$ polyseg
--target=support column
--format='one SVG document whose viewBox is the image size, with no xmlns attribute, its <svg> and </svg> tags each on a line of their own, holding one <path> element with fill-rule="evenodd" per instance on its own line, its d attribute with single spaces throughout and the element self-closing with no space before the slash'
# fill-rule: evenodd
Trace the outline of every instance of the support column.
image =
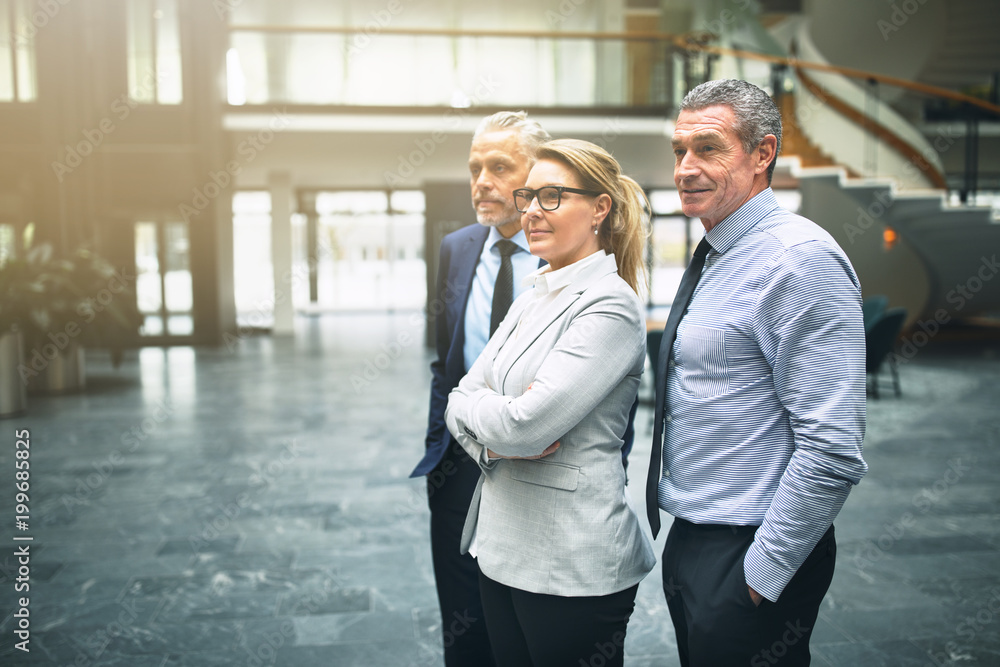
<svg viewBox="0 0 1000 667">
<path fill-rule="evenodd" d="M 269 172 L 268 181 L 271 198 L 271 248 L 275 290 L 274 297 L 274 335 L 292 335 L 294 331 L 294 312 L 292 300 L 292 231 L 293 195 L 290 175 L 287 171 Z"/>
<path fill-rule="evenodd" d="M 319 215 L 316 209 L 316 191 L 299 191 L 298 196 L 298 212 L 306 217 L 306 253 L 309 270 L 309 284 L 310 304 L 315 305 L 318 301 L 318 274 L 319 252 Z"/>
</svg>

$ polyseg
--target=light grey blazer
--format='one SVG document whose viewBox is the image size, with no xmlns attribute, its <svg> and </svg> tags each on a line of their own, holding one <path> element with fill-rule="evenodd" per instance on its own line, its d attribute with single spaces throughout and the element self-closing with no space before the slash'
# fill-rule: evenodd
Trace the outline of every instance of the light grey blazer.
<svg viewBox="0 0 1000 667">
<path fill-rule="evenodd" d="M 514 339 L 510 338 L 526 306 L 536 297 L 530 290 L 518 298 L 476 362 L 450 395 L 445 417 L 449 431 L 483 470 L 463 531 L 461 551 L 467 552 L 475 532 L 478 564 L 486 576 L 506 585 L 531 592 L 564 596 L 596 596 L 619 592 L 639 582 L 655 566 L 655 555 L 635 512 L 626 500 L 621 448 L 630 410 L 636 396 L 645 356 L 645 327 L 639 298 L 617 274 L 613 254 L 578 275 L 546 308 L 535 310 Z M 558 439 L 562 446 L 547 458 L 532 460 L 484 459 L 484 446 L 501 455 L 535 456 Z M 504 364 L 495 370 L 495 360 L 504 345 L 514 346 L 503 353 Z"/>
</svg>

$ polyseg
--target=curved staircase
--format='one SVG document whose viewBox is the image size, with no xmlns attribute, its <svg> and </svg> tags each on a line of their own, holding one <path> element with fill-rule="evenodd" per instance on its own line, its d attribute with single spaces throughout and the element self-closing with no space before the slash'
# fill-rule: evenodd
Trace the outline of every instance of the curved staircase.
<svg viewBox="0 0 1000 667">
<path fill-rule="evenodd" d="M 796 78 L 796 95 L 784 94 L 779 100 L 785 132 L 779 167 L 796 180 L 802 195 L 802 213 L 825 228 L 842 244 L 856 268 L 866 294 L 885 293 L 892 304 L 906 307 L 910 315 L 907 324 L 942 322 L 979 315 L 1000 313 L 1000 265 L 1000 222 L 989 206 L 952 205 L 946 192 L 940 155 L 912 124 L 884 102 L 874 103 L 862 85 L 840 74 L 801 72 Z M 810 42 L 808 18 L 786 34 L 793 34 L 805 61 L 822 62 L 826 60 Z M 878 123 L 866 120 L 874 114 Z"/>
</svg>

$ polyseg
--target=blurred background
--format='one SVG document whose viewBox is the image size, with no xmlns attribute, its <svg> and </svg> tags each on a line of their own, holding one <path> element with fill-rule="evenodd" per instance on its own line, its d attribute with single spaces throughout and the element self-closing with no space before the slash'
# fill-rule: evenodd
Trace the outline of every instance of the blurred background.
<svg viewBox="0 0 1000 667">
<path fill-rule="evenodd" d="M 430 295 L 439 239 L 470 221 L 465 164 L 471 132 L 480 117 L 499 109 L 526 109 L 555 135 L 586 138 L 604 144 L 646 189 L 653 204 L 650 306 L 668 305 L 700 225 L 680 215 L 667 148 L 677 102 L 690 87 L 710 78 L 740 77 L 761 85 L 778 100 L 785 117 L 785 142 L 774 185 L 781 202 L 831 230 L 855 262 L 867 294 L 884 294 L 908 311 L 907 325 L 956 304 L 947 294 L 976 269 L 982 247 L 998 247 L 995 205 L 1000 179 L 997 92 L 1000 51 L 991 2 L 968 0 L 899 3 L 768 0 L 513 1 L 475 6 L 455 0 L 353 0 L 346 2 L 238 0 L 2 0 L 0 9 L 0 259 L 18 254 L 26 226 L 33 222 L 34 244 L 49 242 L 58 255 L 89 247 L 130 275 L 141 320 L 127 345 L 220 344 L 240 326 L 289 334 L 296 313 L 422 308 Z M 991 281 L 955 315 L 970 317 L 999 310 L 1000 281 Z"/>
<path fill-rule="evenodd" d="M 1000 289 L 1000 17 L 994 0 L 514 0 L 476 3 L 440 0 L 0 0 L 0 419 L 0 472 L 14 480 L 14 430 L 31 432 L 34 656 L 0 645 L 3 664 L 226 665 L 440 665 L 442 632 L 430 566 L 424 481 L 406 479 L 423 450 L 439 243 L 445 234 L 474 222 L 466 164 L 473 131 L 481 118 L 498 110 L 526 110 L 554 136 L 588 139 L 607 148 L 648 192 L 650 210 L 648 321 L 661 324 L 702 227 L 682 214 L 673 181 L 670 142 L 678 102 L 696 84 L 721 77 L 747 79 L 771 93 L 783 114 L 784 138 L 772 186 L 781 204 L 823 225 L 846 250 L 864 286 L 869 353 L 868 474 L 837 521 L 843 557 L 814 638 L 818 665 L 998 664 L 998 493 Z M 641 588 L 626 650 L 629 665 L 676 665 L 676 649 L 655 570 Z M 644 374 L 634 457 L 640 486 L 650 446 L 651 385 Z M 14 560 L 0 556 L 0 631 L 12 638 Z M 0 494 L 3 521 L 14 515 L 13 491 Z"/>
</svg>

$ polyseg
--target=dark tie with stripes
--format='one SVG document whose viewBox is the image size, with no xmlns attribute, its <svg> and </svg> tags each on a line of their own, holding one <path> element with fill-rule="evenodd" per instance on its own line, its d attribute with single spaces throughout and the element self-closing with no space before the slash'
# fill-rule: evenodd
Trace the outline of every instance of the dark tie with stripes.
<svg viewBox="0 0 1000 667">
<path fill-rule="evenodd" d="M 656 405 L 657 417 L 654 426 L 654 435 L 650 465 L 647 478 L 646 496 L 647 512 L 654 540 L 660 528 L 658 500 L 658 484 L 661 474 L 663 439 L 663 425 L 668 409 L 666 398 L 666 376 L 679 323 L 685 312 L 701 275 L 707 254 L 712 247 L 704 237 L 696 248 L 692 259 L 684 274 L 672 304 L 664 330 L 658 358 L 657 395 L 664 399 Z"/>
<path fill-rule="evenodd" d="M 491 314 L 490 333 L 491 338 L 508 311 L 513 299 L 513 272 L 511 256 L 519 247 L 512 241 L 501 239 L 495 245 L 501 255 L 501 263 L 494 289 Z"/>
</svg>

